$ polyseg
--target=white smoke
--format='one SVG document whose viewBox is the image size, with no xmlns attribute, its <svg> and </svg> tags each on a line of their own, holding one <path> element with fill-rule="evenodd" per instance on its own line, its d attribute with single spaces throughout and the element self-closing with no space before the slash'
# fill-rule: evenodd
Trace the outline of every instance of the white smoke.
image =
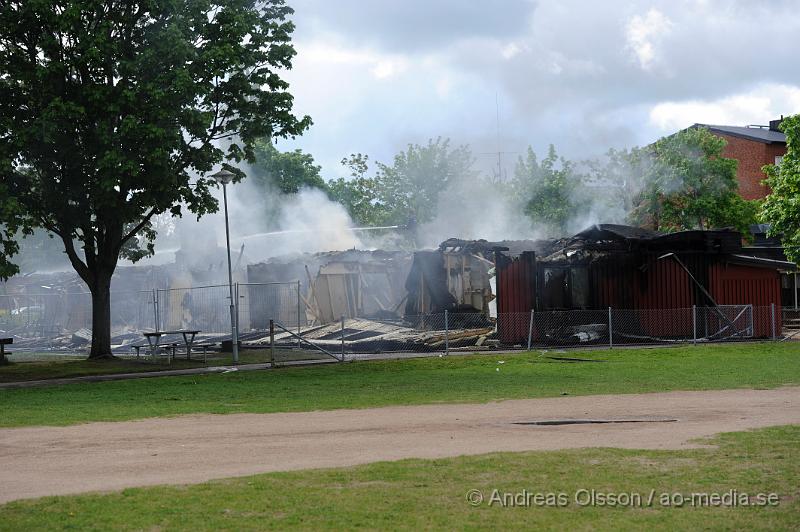
<svg viewBox="0 0 800 532">
<path fill-rule="evenodd" d="M 391 231 L 373 232 L 354 231 L 356 225 L 341 204 L 331 201 L 324 192 L 316 189 L 303 189 L 295 195 L 267 189 L 249 178 L 228 186 L 228 205 L 233 261 L 245 265 L 284 255 L 353 249 L 407 249 L 408 243 L 400 233 Z M 507 183 L 498 183 L 473 175 L 452 180 L 449 188 L 440 192 L 435 219 L 417 227 L 417 244 L 424 248 L 434 248 L 448 238 L 500 240 L 537 239 L 548 236 L 543 228 L 535 226 L 524 211 L 525 200 L 509 195 Z M 219 211 L 198 219 L 186 209 L 182 218 L 159 217 L 155 256 L 136 263 L 145 266 L 173 263 L 178 251 L 191 260 L 192 268 L 218 269 L 224 262 L 225 226 L 222 188 L 212 190 L 219 203 Z M 603 177 L 578 183 L 577 189 L 584 200 L 582 209 L 576 209 L 568 226 L 567 236 L 596 223 L 625 223 L 632 207 L 630 199 L 640 190 L 641 185 L 631 169 L 623 166 L 606 172 Z M 584 179 L 585 169 L 575 174 L 575 179 Z M 226 281 L 221 270 L 219 282 Z M 131 265 L 126 260 L 120 265 Z"/>
<path fill-rule="evenodd" d="M 263 260 L 270 257 L 297 253 L 352 249 L 364 247 L 356 232 L 352 231 L 354 224 L 343 206 L 330 200 L 325 193 L 317 189 L 306 188 L 293 195 L 276 194 L 273 201 L 264 201 L 262 212 L 268 219 L 260 219 L 251 207 L 247 221 L 240 226 L 233 240 L 237 245 L 243 242 L 248 257 L 252 260 Z M 269 219 L 274 219 L 275 223 L 269 223 Z"/>
<path fill-rule="evenodd" d="M 438 207 L 435 219 L 419 226 L 418 239 L 422 247 L 436 247 L 443 241 L 449 238 L 458 238 L 467 240 L 484 239 L 491 241 L 540 238 L 541 234 L 533 225 L 519 203 L 506 192 L 502 184 L 495 184 L 478 177 L 458 180 L 439 195 Z"/>
<path fill-rule="evenodd" d="M 227 193 L 231 247 L 236 255 L 241 254 L 247 263 L 259 262 L 271 257 L 299 253 L 358 248 L 363 246 L 358 234 L 350 230 L 354 224 L 343 206 L 330 200 L 321 190 L 304 188 L 295 194 L 285 194 L 275 189 L 271 189 L 246 178 L 240 182 L 227 185 Z M 222 189 L 217 189 L 212 192 L 219 202 L 219 211 L 206 215 L 198 221 L 195 216 L 189 213 L 177 220 L 174 231 L 179 243 L 178 247 L 189 254 L 203 257 L 226 246 L 223 196 Z M 176 244 L 158 238 L 157 249 L 172 249 Z"/>
</svg>

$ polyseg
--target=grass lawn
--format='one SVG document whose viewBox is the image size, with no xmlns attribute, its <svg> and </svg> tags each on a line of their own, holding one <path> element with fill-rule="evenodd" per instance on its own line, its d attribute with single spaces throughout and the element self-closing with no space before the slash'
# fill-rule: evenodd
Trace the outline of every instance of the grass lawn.
<svg viewBox="0 0 800 532">
<path fill-rule="evenodd" d="M 85 376 L 157 371 L 171 369 L 180 369 L 203 366 L 202 359 L 198 361 L 187 361 L 183 359 L 176 359 L 171 366 L 164 363 L 149 363 L 128 359 L 121 359 L 105 361 L 79 360 L 72 359 L 62 360 L 42 360 L 19 362 L 15 362 L 6 366 L 0 366 L 0 383 Z"/>
<path fill-rule="evenodd" d="M 537 529 L 578 530 L 615 529 L 666 530 L 682 529 L 793 530 L 800 521 L 800 426 L 724 434 L 710 441 L 718 447 L 677 451 L 638 451 L 611 449 L 592 449 L 546 452 L 504 453 L 436 460 L 411 460 L 377 463 L 359 467 L 269 474 L 183 486 L 127 489 L 116 493 L 46 498 L 13 502 L 0 507 L 0 529 L 82 529 L 89 530 L 130 529 L 242 530 L 265 529 L 422 529 Z M 757 493 L 776 494 L 777 506 L 720 507 L 662 506 L 662 494 L 725 494 L 731 489 L 754 498 Z M 566 506 L 556 507 L 488 505 L 494 489 L 512 494 L 521 492 L 565 494 Z M 575 496 L 585 503 L 588 495 L 578 489 L 608 494 L 640 494 L 642 507 L 578 506 Z M 484 493 L 484 502 L 476 507 L 468 504 L 465 494 L 474 488 Z M 653 505 L 646 506 L 652 489 Z"/>
<path fill-rule="evenodd" d="M 272 371 L 236 372 L 200 376 L 156 378 L 98 383 L 85 383 L 28 389 L 0 390 L 0 426 L 65 425 L 93 421 L 112 421 L 193 413 L 276 412 L 302 411 L 450 402 L 485 402 L 493 400 L 571 395 L 738 388 L 768 388 L 789 384 L 800 385 L 800 343 L 749 343 L 708 346 L 652 349 L 629 349 L 560 353 L 553 351 L 498 355 L 481 355 L 403 360 L 360 362 L 301 368 L 284 368 Z M 603 362 L 575 362 L 555 360 L 551 356 L 579 358 Z"/>
<path fill-rule="evenodd" d="M 55 356 L 44 353 L 39 354 L 35 353 L 22 355 L 27 359 L 35 360 L 15 362 L 12 355 L 12 364 L 0 366 L 0 383 L 112 374 L 146 372 L 193 368 L 215 365 L 232 365 L 232 357 L 230 353 L 211 352 L 207 353 L 207 364 L 203 363 L 202 353 L 193 353 L 191 360 L 186 360 L 184 355 L 178 355 L 169 365 L 164 357 L 153 362 L 143 349 L 141 359 L 126 358 L 98 361 L 82 358 Z M 288 349 L 275 349 L 275 358 L 278 363 L 299 360 L 319 359 L 328 361 L 330 357 L 317 351 Z M 269 361 L 270 352 L 267 348 L 257 350 L 241 350 L 240 355 L 240 364 L 264 363 Z"/>
</svg>

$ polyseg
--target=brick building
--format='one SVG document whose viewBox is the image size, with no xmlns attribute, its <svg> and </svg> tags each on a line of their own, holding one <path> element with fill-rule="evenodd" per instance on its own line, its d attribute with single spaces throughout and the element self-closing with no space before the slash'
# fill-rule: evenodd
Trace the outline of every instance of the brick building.
<svg viewBox="0 0 800 532">
<path fill-rule="evenodd" d="M 762 166 L 779 162 L 781 157 L 786 153 L 786 137 L 778 128 L 782 119 L 770 121 L 769 126 L 728 126 L 701 124 L 696 124 L 691 127 L 704 127 L 709 129 L 712 133 L 725 139 L 728 143 L 723 152 L 723 156 L 738 160 L 737 178 L 739 185 L 739 191 L 742 197 L 749 200 L 762 198 L 769 194 L 769 188 L 761 183 L 766 177 L 761 170 Z"/>
</svg>

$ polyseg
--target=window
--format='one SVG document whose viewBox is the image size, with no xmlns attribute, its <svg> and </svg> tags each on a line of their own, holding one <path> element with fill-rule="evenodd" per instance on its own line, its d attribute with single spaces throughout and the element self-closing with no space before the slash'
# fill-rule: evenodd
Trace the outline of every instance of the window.
<svg viewBox="0 0 800 532">
<path fill-rule="evenodd" d="M 777 166 L 778 166 L 782 163 L 783 157 L 784 156 L 775 156 L 774 160 L 774 164 Z"/>
<path fill-rule="evenodd" d="M 573 267 L 571 268 L 545 268 L 543 272 L 542 305 L 544 309 L 588 308 L 589 304 L 589 290 L 588 267 Z"/>
<path fill-rule="evenodd" d="M 569 270 L 564 268 L 544 268 L 544 278 L 542 294 L 542 301 L 544 309 L 561 309 L 568 308 L 568 274 Z"/>
<path fill-rule="evenodd" d="M 589 291 L 588 268 L 584 267 L 575 267 L 570 270 L 571 300 L 571 308 L 581 308 L 586 309 L 589 305 Z"/>
</svg>

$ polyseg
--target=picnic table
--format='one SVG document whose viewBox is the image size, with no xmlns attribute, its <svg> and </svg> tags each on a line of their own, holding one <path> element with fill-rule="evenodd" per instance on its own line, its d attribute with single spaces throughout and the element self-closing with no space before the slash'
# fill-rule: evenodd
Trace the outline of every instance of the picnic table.
<svg viewBox="0 0 800 532">
<path fill-rule="evenodd" d="M 186 351 L 187 360 L 191 360 L 191 352 L 196 335 L 202 331 L 198 330 L 188 330 L 183 329 L 179 330 L 146 332 L 142 334 L 147 339 L 147 346 L 133 346 L 139 358 L 139 351 L 141 347 L 148 347 L 151 355 L 154 359 L 159 348 L 165 348 L 172 351 L 172 357 L 174 358 L 176 353 L 177 343 L 161 343 L 161 337 L 169 335 L 176 335 L 180 334 L 182 336 Z M 206 346 L 203 346 L 204 363 L 206 359 Z"/>
</svg>

